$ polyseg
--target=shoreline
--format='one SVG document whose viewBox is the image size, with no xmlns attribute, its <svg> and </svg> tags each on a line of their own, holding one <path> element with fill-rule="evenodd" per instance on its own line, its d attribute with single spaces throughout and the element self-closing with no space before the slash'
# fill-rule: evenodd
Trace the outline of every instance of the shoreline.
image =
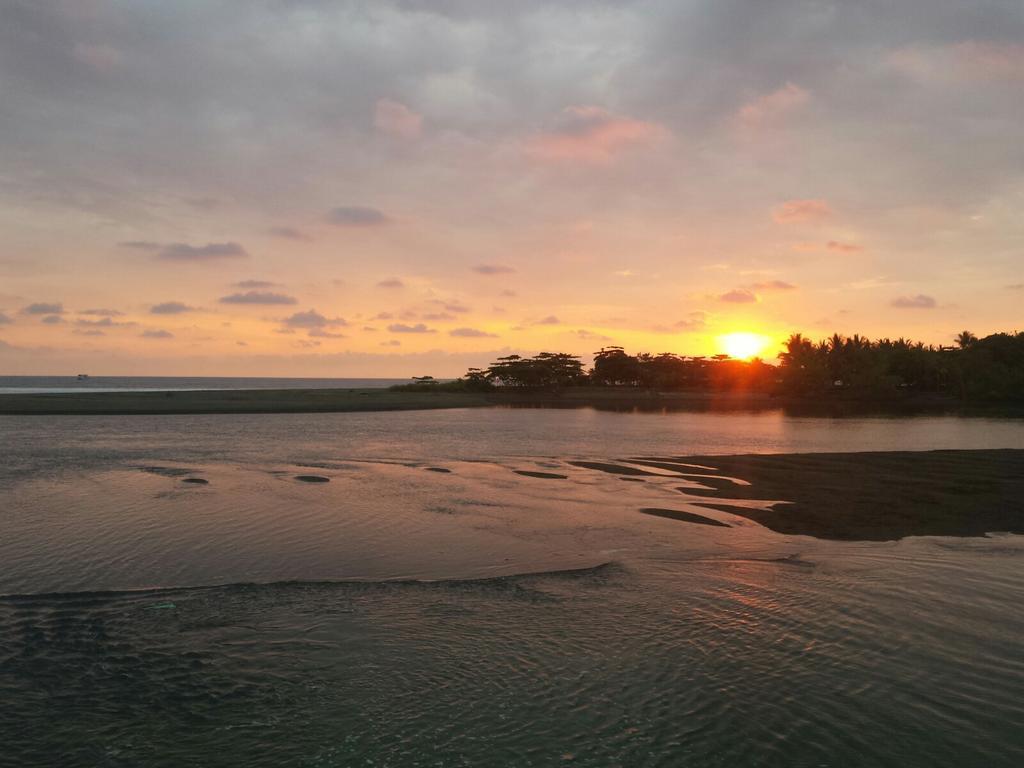
<svg viewBox="0 0 1024 768">
<path fill-rule="evenodd" d="M 534 408 L 594 408 L 604 410 L 652 412 L 678 410 L 739 411 L 785 410 L 795 415 L 817 415 L 832 416 L 878 414 L 887 415 L 942 414 L 1016 416 L 1024 415 L 1021 406 L 991 405 L 967 405 L 955 401 L 930 399 L 869 402 L 838 399 L 810 400 L 744 392 L 662 392 L 621 388 L 582 387 L 551 391 L 489 391 L 485 392 L 407 391 L 376 388 L 329 389 L 151 390 L 42 393 L 0 393 L 0 415 L 155 415 L 220 414 L 329 413 L 418 410 L 485 407 Z"/>
</svg>

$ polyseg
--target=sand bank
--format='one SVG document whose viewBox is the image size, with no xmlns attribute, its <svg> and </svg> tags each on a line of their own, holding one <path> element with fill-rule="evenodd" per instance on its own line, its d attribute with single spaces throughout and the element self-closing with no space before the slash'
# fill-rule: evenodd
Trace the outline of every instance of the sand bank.
<svg viewBox="0 0 1024 768">
<path fill-rule="evenodd" d="M 942 450 L 936 451 L 679 457 L 679 461 L 716 467 L 720 474 L 749 480 L 750 485 L 739 485 L 724 479 L 702 478 L 698 481 L 712 489 L 680 488 L 680 492 L 700 505 L 745 517 L 778 532 L 844 540 L 890 540 L 919 535 L 980 536 L 990 532 L 1024 533 L 1024 450 Z M 728 504 L 730 500 L 758 500 L 790 501 L 761 509 Z M 681 473 L 693 470 L 680 464 Z"/>
</svg>

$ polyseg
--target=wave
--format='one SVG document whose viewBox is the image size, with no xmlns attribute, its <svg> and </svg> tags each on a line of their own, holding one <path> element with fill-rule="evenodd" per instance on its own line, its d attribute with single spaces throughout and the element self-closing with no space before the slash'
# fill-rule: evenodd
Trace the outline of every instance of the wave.
<svg viewBox="0 0 1024 768">
<path fill-rule="evenodd" d="M 621 564 L 615 561 L 607 561 L 592 566 L 541 571 L 532 571 L 488 577 L 436 579 L 393 578 L 377 579 L 362 579 L 358 578 L 342 579 L 282 580 L 266 582 L 231 582 L 209 585 L 153 587 L 113 590 L 60 591 L 40 593 L 13 593 L 0 595 L 0 603 L 17 604 L 67 600 L 90 601 L 104 601 L 123 598 L 154 597 L 228 590 L 291 588 L 317 588 L 337 586 L 474 586 L 494 584 L 511 584 L 529 579 L 546 578 L 564 579 L 606 575 L 625 570 Z"/>
</svg>

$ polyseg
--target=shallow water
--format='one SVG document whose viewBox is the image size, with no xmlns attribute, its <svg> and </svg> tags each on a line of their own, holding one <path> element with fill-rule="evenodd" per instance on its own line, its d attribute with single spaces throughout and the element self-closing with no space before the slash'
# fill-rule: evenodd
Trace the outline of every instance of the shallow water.
<svg viewBox="0 0 1024 768">
<path fill-rule="evenodd" d="M 950 765 L 1008 766 L 1024 764 L 1024 567 L 1024 537 L 914 538 L 885 543 L 846 543 L 779 535 L 735 515 L 685 505 L 675 487 L 701 481 L 647 466 L 654 475 L 625 478 L 585 465 L 624 457 L 778 451 L 1024 447 L 1022 422 L 947 418 L 825 420 L 788 418 L 776 413 L 639 415 L 575 411 L 468 411 L 298 416 L 1 418 L 0 517 L 0 765 L 372 765 L 805 766 Z M 729 528 L 698 525 L 641 513 L 667 507 L 724 521 Z"/>
</svg>

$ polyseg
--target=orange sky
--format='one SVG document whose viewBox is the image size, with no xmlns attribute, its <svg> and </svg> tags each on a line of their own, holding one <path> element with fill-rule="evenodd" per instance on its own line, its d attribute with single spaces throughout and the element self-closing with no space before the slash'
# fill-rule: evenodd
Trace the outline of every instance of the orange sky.
<svg viewBox="0 0 1024 768">
<path fill-rule="evenodd" d="M 0 374 L 359 376 L 455 375 L 502 354 L 558 350 L 588 355 L 607 343 L 638 351 L 715 354 L 726 334 L 751 331 L 769 338 L 768 357 L 788 333 L 890 335 L 948 344 L 957 331 L 1015 330 L 1021 317 L 1024 178 L 1019 126 L 1024 122 L 1024 17 L 997 4 L 909 2 L 901 11 L 856 14 L 847 4 L 784 2 L 742 8 L 732 3 L 525 3 L 501 9 L 452 2 L 432 11 L 403 4 L 214 4 L 186 9 L 93 1 L 5 6 L 0 15 Z"/>
</svg>

